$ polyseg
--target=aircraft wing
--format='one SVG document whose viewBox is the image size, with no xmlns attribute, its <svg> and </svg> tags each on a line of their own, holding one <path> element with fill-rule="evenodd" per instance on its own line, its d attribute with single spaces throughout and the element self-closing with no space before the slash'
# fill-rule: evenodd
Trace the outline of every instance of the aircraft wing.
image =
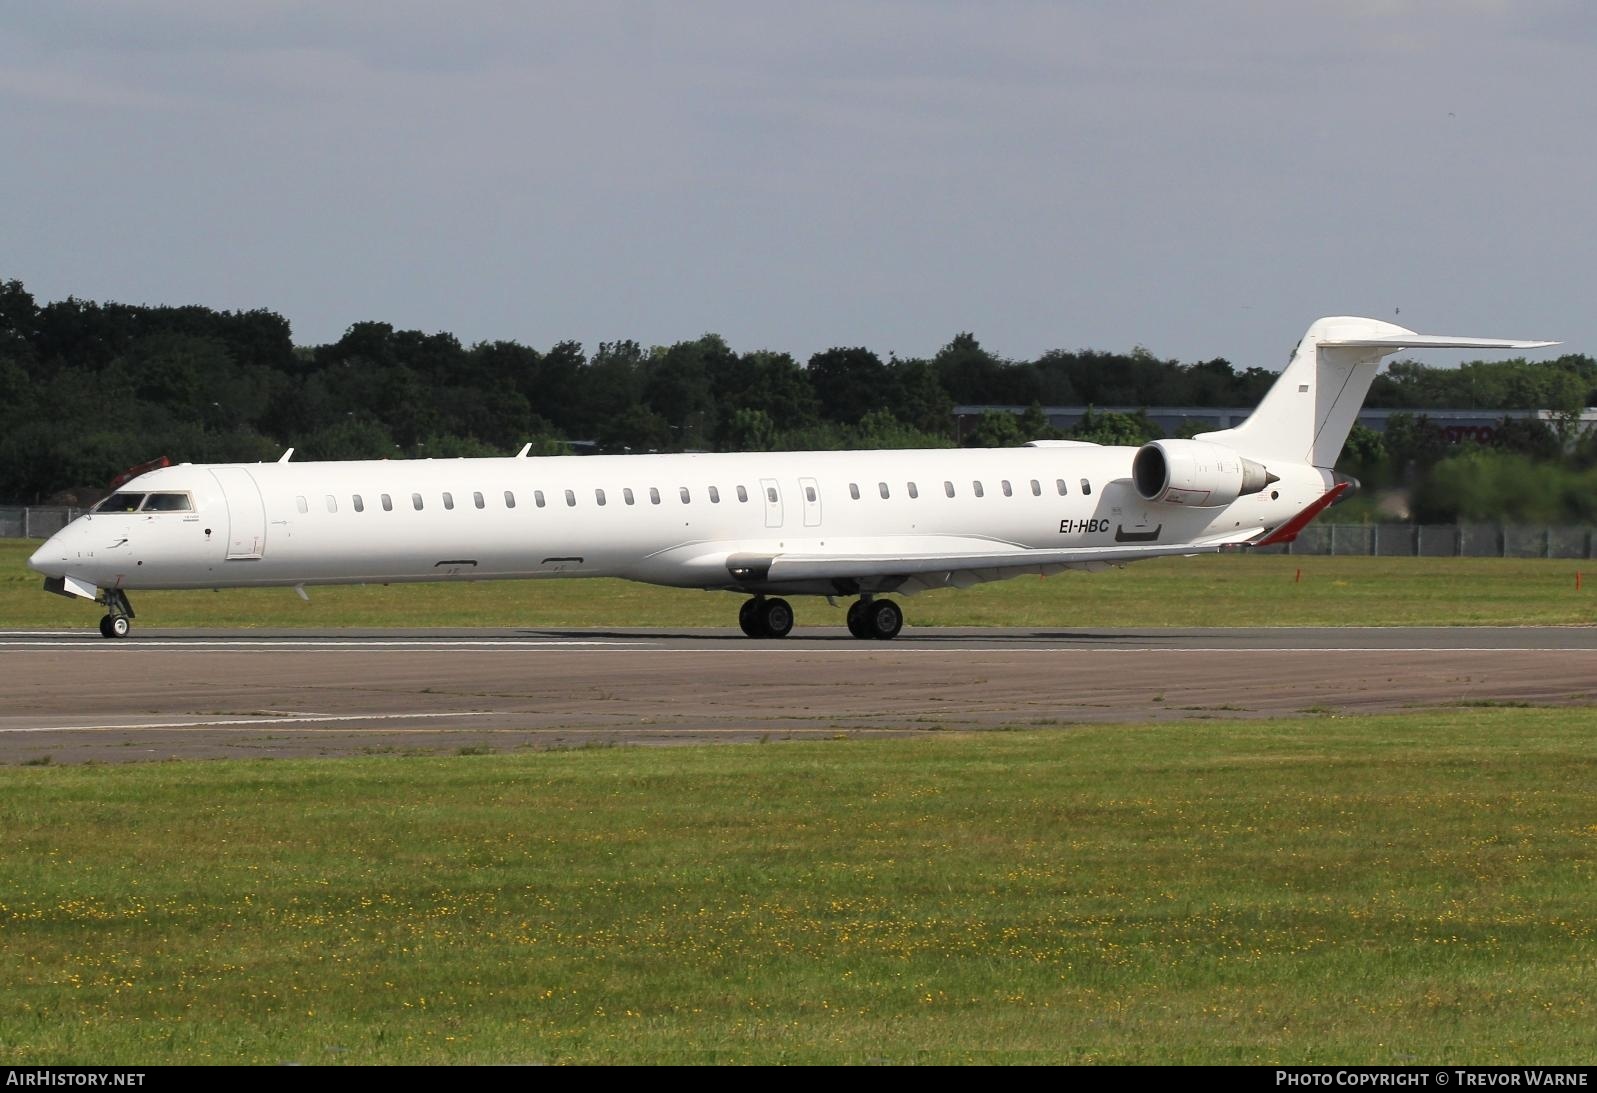
<svg viewBox="0 0 1597 1093">
<path fill-rule="evenodd" d="M 1216 553 L 1258 535 L 1257 528 L 1200 541 L 1165 544 L 1117 544 L 1109 546 L 1053 549 L 1032 549 L 971 542 L 970 549 L 951 549 L 923 552 L 869 551 L 851 550 L 834 553 L 802 552 L 734 552 L 725 557 L 725 569 L 739 584 L 787 585 L 800 582 L 839 581 L 859 582 L 864 588 L 879 582 L 923 588 L 951 586 L 960 587 L 1029 572 L 1051 573 L 1069 569 L 1095 569 L 1150 558 Z"/>
</svg>

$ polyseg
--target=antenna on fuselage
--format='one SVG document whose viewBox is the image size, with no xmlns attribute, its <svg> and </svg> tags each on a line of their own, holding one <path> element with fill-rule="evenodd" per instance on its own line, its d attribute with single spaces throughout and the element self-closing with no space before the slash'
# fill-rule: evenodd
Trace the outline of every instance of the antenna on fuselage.
<svg viewBox="0 0 1597 1093">
<path fill-rule="evenodd" d="M 280 463 L 285 463 L 289 462 L 295 450 L 293 447 L 288 447 L 277 462 Z"/>
<path fill-rule="evenodd" d="M 532 447 L 532 443 L 528 441 L 520 450 L 517 454 L 516 458 L 526 458 Z"/>
</svg>

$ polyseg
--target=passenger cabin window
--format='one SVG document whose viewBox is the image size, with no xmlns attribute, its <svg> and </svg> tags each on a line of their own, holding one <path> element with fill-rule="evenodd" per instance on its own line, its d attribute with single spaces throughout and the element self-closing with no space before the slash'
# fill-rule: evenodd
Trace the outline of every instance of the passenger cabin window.
<svg viewBox="0 0 1597 1093">
<path fill-rule="evenodd" d="M 945 490 L 945 495 L 949 498 L 953 498 L 956 496 L 954 484 L 946 479 L 944 484 Z"/>
<path fill-rule="evenodd" d="M 973 491 L 975 496 L 979 498 L 984 497 L 984 489 L 982 483 L 978 480 L 973 482 Z"/>
<path fill-rule="evenodd" d="M 504 501 L 506 508 L 514 508 L 516 503 L 513 491 L 505 490 L 503 494 Z"/>
<path fill-rule="evenodd" d="M 1003 495 L 1007 497 L 1013 497 L 1013 492 L 1011 484 L 1009 480 L 1001 480 L 1001 487 Z"/>
<path fill-rule="evenodd" d="M 736 487 L 736 491 L 739 502 L 744 502 L 745 504 L 748 500 L 748 493 L 745 487 L 741 485 Z"/>
<path fill-rule="evenodd" d="M 352 496 L 352 505 L 355 512 L 364 512 L 364 506 L 363 498 L 358 493 Z"/>
<path fill-rule="evenodd" d="M 574 507 L 576 504 L 576 499 L 574 491 L 571 489 L 566 489 L 564 492 L 565 499 L 568 507 Z"/>
<path fill-rule="evenodd" d="M 658 489 L 652 486 L 649 490 L 650 499 L 652 504 L 659 505 L 661 502 L 661 496 Z"/>
<path fill-rule="evenodd" d="M 479 491 L 474 491 L 473 497 L 475 507 L 482 510 L 485 506 L 484 495 Z"/>
<path fill-rule="evenodd" d="M 453 510 L 454 506 L 452 495 L 452 493 L 445 491 L 442 495 L 442 499 L 445 510 Z"/>
<path fill-rule="evenodd" d="M 1068 492 L 1066 481 L 1061 478 L 1056 480 L 1056 485 L 1058 496 L 1066 496 Z"/>
<path fill-rule="evenodd" d="M 711 503 L 720 503 L 720 498 L 718 488 L 714 486 L 710 486 L 708 489 L 708 495 Z"/>
<path fill-rule="evenodd" d="M 679 494 L 681 502 L 684 504 L 690 503 L 690 492 L 688 488 L 684 486 L 685 487 L 679 487 Z"/>
<path fill-rule="evenodd" d="M 623 491 L 624 504 L 631 506 L 635 504 L 635 496 L 634 491 L 630 488 L 624 488 Z"/>
<path fill-rule="evenodd" d="M 879 482 L 879 494 L 882 499 L 888 499 L 890 495 L 889 487 L 886 482 Z"/>
<path fill-rule="evenodd" d="M 424 507 L 423 499 L 421 493 L 413 493 L 412 498 L 413 508 L 417 511 L 422 511 Z M 507 491 L 507 500 L 510 496 Z"/>
<path fill-rule="evenodd" d="M 918 488 L 915 482 L 909 482 L 907 485 L 908 496 L 912 499 L 918 499 Z"/>
<path fill-rule="evenodd" d="M 391 495 L 384 493 L 380 495 L 382 507 L 384 511 L 392 511 L 393 505 Z"/>
<path fill-rule="evenodd" d="M 850 483 L 849 490 L 852 499 L 859 500 L 861 496 L 857 483 Z"/>
<path fill-rule="evenodd" d="M 1038 480 L 1034 479 L 1030 481 L 1031 492 L 1035 496 L 1041 496 L 1042 492 L 1041 484 Z"/>
<path fill-rule="evenodd" d="M 325 503 L 327 512 L 331 514 L 336 514 L 338 510 L 336 499 L 333 495 L 325 495 Z"/>
<path fill-rule="evenodd" d="M 778 502 L 778 490 L 774 487 L 766 487 L 766 493 L 768 502 L 774 504 Z"/>
<path fill-rule="evenodd" d="M 1085 495 L 1090 495 L 1092 492 L 1092 487 L 1090 481 L 1083 477 L 1080 481 L 1081 492 Z"/>
<path fill-rule="evenodd" d="M 805 486 L 805 492 L 806 500 L 810 503 L 814 504 L 817 500 L 817 492 L 814 486 Z"/>
<path fill-rule="evenodd" d="M 308 514 L 308 506 L 307 499 L 302 495 L 296 497 L 296 505 L 297 511 L 301 514 Z"/>
<path fill-rule="evenodd" d="M 145 495 L 141 493 L 115 493 L 105 499 L 95 506 L 94 512 L 117 513 L 129 513 L 138 511 L 145 499 Z"/>
<path fill-rule="evenodd" d="M 536 507 L 542 508 L 546 506 L 546 499 L 542 490 L 534 490 L 534 499 Z"/>
<path fill-rule="evenodd" d="M 605 506 L 607 503 L 605 492 L 602 488 L 595 488 L 595 499 L 598 506 Z"/>
</svg>

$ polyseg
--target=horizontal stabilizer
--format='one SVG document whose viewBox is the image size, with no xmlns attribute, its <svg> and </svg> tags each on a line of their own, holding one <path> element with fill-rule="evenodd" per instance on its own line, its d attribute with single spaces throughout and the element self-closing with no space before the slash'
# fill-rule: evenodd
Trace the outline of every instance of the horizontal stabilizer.
<svg viewBox="0 0 1597 1093">
<path fill-rule="evenodd" d="M 1196 439 L 1226 446 L 1267 466 L 1273 461 L 1303 463 L 1322 468 L 1333 468 L 1384 357 L 1406 349 L 1530 350 L 1556 345 L 1556 341 L 1521 339 L 1477 338 L 1421 334 L 1382 320 L 1334 315 L 1315 321 L 1299 342 L 1287 366 L 1246 421 L 1230 429 L 1198 434 Z"/>
<path fill-rule="evenodd" d="M 1519 349 L 1544 348 L 1561 344 L 1556 341 L 1469 338 L 1461 337 L 1411 334 L 1398 338 L 1321 340 L 1318 344 L 1323 348 L 1337 347 L 1360 348 L 1385 348 L 1392 349 L 1415 348 Z"/>
</svg>

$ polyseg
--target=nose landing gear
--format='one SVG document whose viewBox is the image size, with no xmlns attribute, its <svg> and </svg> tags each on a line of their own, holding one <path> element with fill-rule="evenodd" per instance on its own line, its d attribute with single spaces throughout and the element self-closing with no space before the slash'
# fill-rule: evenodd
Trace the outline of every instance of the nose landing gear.
<svg viewBox="0 0 1597 1093">
<path fill-rule="evenodd" d="M 136 616 L 125 593 L 122 589 L 105 589 L 100 601 L 107 607 L 108 613 L 99 621 L 99 629 L 102 637 L 110 639 L 119 639 L 127 637 L 131 630 L 131 620 Z"/>
</svg>

